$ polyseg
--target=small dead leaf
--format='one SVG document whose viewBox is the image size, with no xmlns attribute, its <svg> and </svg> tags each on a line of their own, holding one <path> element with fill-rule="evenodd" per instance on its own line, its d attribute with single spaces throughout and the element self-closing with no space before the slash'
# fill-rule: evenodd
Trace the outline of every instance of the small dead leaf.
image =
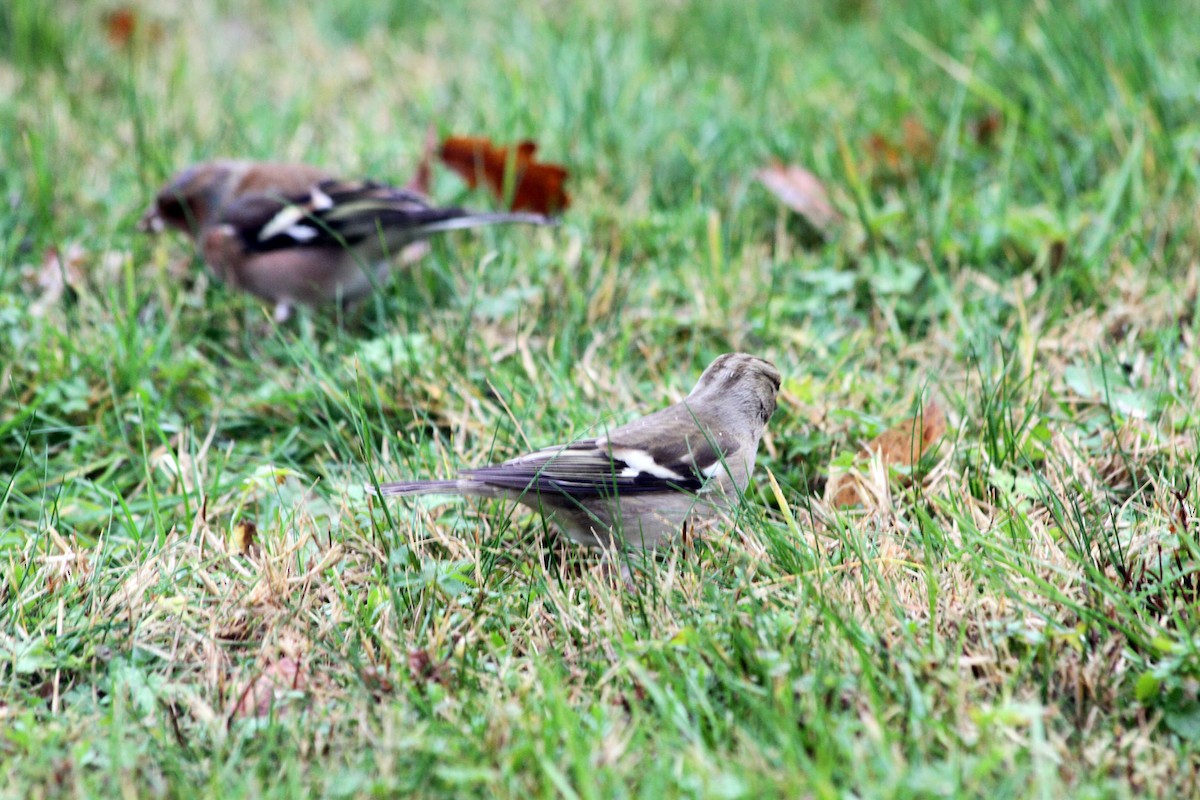
<svg viewBox="0 0 1200 800">
<path fill-rule="evenodd" d="M 108 12 L 104 18 L 105 32 L 110 43 L 115 47 L 124 47 L 128 46 L 138 26 L 138 20 L 137 13 L 129 7 L 120 7 Z"/>
<path fill-rule="evenodd" d="M 830 474 L 825 489 L 826 502 L 836 508 L 859 505 L 865 505 L 867 499 L 871 493 L 863 476 L 854 470 L 839 470 Z"/>
<path fill-rule="evenodd" d="M 484 182 L 496 197 L 503 200 L 506 186 L 505 179 L 511 160 L 513 194 L 509 208 L 547 214 L 561 213 L 569 207 L 570 198 L 563 186 L 570 174 L 564 167 L 554 164 L 537 162 L 535 156 L 537 144 L 529 140 L 519 142 L 514 150 L 494 145 L 486 137 L 449 137 L 440 144 L 439 156 L 443 163 L 463 177 L 472 188 Z"/>
<path fill-rule="evenodd" d="M 902 121 L 902 139 L 904 151 L 911 160 L 920 164 L 927 164 L 931 162 L 935 153 L 936 145 L 934 138 L 919 118 L 913 115 L 908 115 Z"/>
<path fill-rule="evenodd" d="M 945 414 L 938 402 L 932 401 L 924 406 L 921 414 L 906 419 L 892 428 L 882 433 L 866 445 L 865 450 L 878 453 L 886 466 L 911 466 L 919 461 L 932 445 L 942 437 L 946 430 Z"/>
<path fill-rule="evenodd" d="M 413 678 L 422 682 L 435 682 L 444 685 L 446 681 L 443 672 L 443 663 L 435 662 L 426 650 L 411 650 L 408 654 L 408 664 L 410 672 Z"/>
<path fill-rule="evenodd" d="M 241 718 L 267 716 L 286 693 L 306 690 L 308 681 L 299 662 L 291 657 L 284 657 L 267 666 L 262 673 L 248 684 L 241 694 L 232 716 Z"/>
<path fill-rule="evenodd" d="M 257 535 L 257 528 L 255 522 L 244 520 L 234 526 L 231 533 L 231 542 L 233 550 L 243 555 L 253 555 L 252 550 L 256 551 L 258 547 L 256 539 Z"/>
<path fill-rule="evenodd" d="M 403 188 L 426 196 L 430 195 L 433 156 L 437 150 L 437 141 L 435 127 L 431 125 L 427 127 L 425 143 L 422 154 L 413 177 Z"/>
<path fill-rule="evenodd" d="M 985 147 L 991 146 L 997 136 L 1003 129 L 1003 118 L 998 111 L 994 110 L 972 120 L 969 124 L 969 130 L 976 143 Z"/>
<path fill-rule="evenodd" d="M 135 39 L 139 37 L 150 42 L 159 42 L 163 35 L 162 24 L 144 21 L 137 10 L 126 6 L 120 6 L 103 15 L 102 22 L 107 39 L 113 47 L 122 49 L 131 47 Z"/>
<path fill-rule="evenodd" d="M 819 179 L 811 172 L 800 166 L 775 163 L 756 172 L 755 177 L 782 203 L 803 217 L 819 231 L 825 232 L 833 225 L 840 221 L 840 215 L 830 202 L 827 191 Z"/>
<path fill-rule="evenodd" d="M 870 159 L 873 171 L 885 171 L 894 173 L 899 172 L 902 164 L 902 156 L 899 148 L 881 133 L 875 132 L 867 138 L 865 148 Z"/>
<path fill-rule="evenodd" d="M 906 419 L 875 437 L 862 448 L 866 454 L 878 454 L 883 467 L 910 467 L 919 462 L 941 438 L 946 432 L 945 413 L 937 401 L 929 401 L 918 415 Z M 851 468 L 831 472 L 826 487 L 826 499 L 835 507 L 863 504 L 871 493 L 863 475 Z"/>
<path fill-rule="evenodd" d="M 426 679 L 433 673 L 433 662 L 427 651 L 418 649 L 408 652 L 408 663 L 410 671 L 414 676 L 422 679 Z"/>
<path fill-rule="evenodd" d="M 899 142 L 886 133 L 876 131 L 867 138 L 865 146 L 869 161 L 870 172 L 879 175 L 903 176 L 911 172 L 915 166 L 923 166 L 932 162 L 936 149 L 935 140 L 923 123 L 914 115 L 908 115 L 901 122 L 901 131 Z"/>
</svg>

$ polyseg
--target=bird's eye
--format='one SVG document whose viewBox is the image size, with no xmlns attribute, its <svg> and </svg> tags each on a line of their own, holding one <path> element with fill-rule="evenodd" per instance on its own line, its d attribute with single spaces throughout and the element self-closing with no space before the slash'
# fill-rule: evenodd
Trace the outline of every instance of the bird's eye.
<svg viewBox="0 0 1200 800">
<path fill-rule="evenodd" d="M 173 194 L 162 194 L 157 199 L 158 212 L 165 221 L 181 225 L 187 224 L 192 219 L 192 211 L 182 198 Z"/>
</svg>

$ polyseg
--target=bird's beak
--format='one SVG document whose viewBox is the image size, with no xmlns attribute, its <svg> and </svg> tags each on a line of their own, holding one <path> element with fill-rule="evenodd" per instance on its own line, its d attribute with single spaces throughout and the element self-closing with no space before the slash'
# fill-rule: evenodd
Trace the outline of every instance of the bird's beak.
<svg viewBox="0 0 1200 800">
<path fill-rule="evenodd" d="M 158 210 L 156 203 L 152 203 L 143 214 L 136 226 L 138 231 L 145 233 L 151 233 L 156 234 L 162 232 L 165 228 L 165 224 L 163 219 Z"/>
</svg>

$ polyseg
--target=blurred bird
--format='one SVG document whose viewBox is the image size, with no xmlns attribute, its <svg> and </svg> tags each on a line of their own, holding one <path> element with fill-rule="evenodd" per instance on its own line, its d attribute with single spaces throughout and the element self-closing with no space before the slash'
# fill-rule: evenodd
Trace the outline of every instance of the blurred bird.
<svg viewBox="0 0 1200 800">
<path fill-rule="evenodd" d="M 276 320 L 285 321 L 296 302 L 313 306 L 337 300 L 349 304 L 367 295 L 387 274 L 391 260 L 408 246 L 441 232 L 503 223 L 556 224 L 554 219 L 531 213 L 480 212 L 431 206 L 421 194 L 371 181 L 341 181 L 321 169 L 307 165 L 229 160 L 218 160 L 194 165 L 179 173 L 161 189 L 139 223 L 139 229 L 153 233 L 174 228 L 195 240 L 210 271 L 223 282 L 274 303 Z"/>
<path fill-rule="evenodd" d="M 683 401 L 614 429 L 606 435 L 542 449 L 497 465 L 463 471 L 458 479 L 387 483 L 379 486 L 380 495 L 458 494 L 512 500 L 539 511 L 579 544 L 603 547 L 615 542 L 650 549 L 669 541 L 685 527 L 716 517 L 747 488 L 763 432 L 774 411 L 781 377 L 774 364 L 745 353 L 719 355 L 703 373 L 694 389 Z"/>
</svg>

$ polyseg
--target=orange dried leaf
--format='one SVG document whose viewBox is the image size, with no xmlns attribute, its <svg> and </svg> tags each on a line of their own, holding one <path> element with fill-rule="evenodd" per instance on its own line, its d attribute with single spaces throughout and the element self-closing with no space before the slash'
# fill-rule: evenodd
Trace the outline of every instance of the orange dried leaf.
<svg viewBox="0 0 1200 800">
<path fill-rule="evenodd" d="M 910 467 L 920 461 L 942 437 L 946 431 L 946 421 L 944 411 L 936 401 L 930 401 L 917 416 L 908 418 L 877 436 L 864 446 L 864 452 L 877 453 L 884 467 Z M 836 507 L 865 504 L 872 493 L 871 484 L 859 470 L 851 468 L 832 471 L 827 482 L 825 495 L 829 503 Z"/>
<path fill-rule="evenodd" d="M 102 18 L 102 23 L 106 37 L 111 45 L 116 48 L 129 48 L 138 40 L 156 43 L 162 39 L 164 31 L 161 23 L 143 20 L 138 11 L 127 6 L 120 6 L 106 13 Z"/>
<path fill-rule="evenodd" d="M 870 135 L 866 142 L 866 150 L 876 170 L 881 168 L 887 171 L 894 172 L 899 171 L 902 161 L 901 152 L 890 140 L 881 133 L 875 132 Z"/>
<path fill-rule="evenodd" d="M 842 507 L 863 504 L 865 493 L 855 480 L 855 476 L 848 472 L 839 472 L 830 475 L 826 488 L 826 495 L 829 503 L 835 507 Z"/>
<path fill-rule="evenodd" d="M 755 176 L 770 192 L 786 206 L 802 216 L 818 230 L 824 232 L 840 220 L 840 215 L 830 202 L 827 191 L 819 179 L 811 172 L 799 166 L 776 163 L 756 172 Z"/>
<path fill-rule="evenodd" d="M 881 459 L 886 466 L 911 466 L 919 461 L 946 432 L 946 422 L 944 412 L 936 401 L 931 401 L 922 410 L 921 414 L 906 419 L 897 425 L 881 434 L 867 444 L 865 449 L 879 454 Z"/>
<path fill-rule="evenodd" d="M 902 120 L 899 141 L 884 132 L 874 132 L 866 139 L 865 146 L 871 172 L 894 176 L 908 174 L 915 165 L 927 165 L 932 161 L 936 151 L 936 141 L 919 118 L 914 115 L 909 115 Z"/>
<path fill-rule="evenodd" d="M 472 188 L 484 182 L 497 198 L 504 199 L 507 175 L 511 174 L 512 198 L 509 208 L 547 214 L 559 213 L 569 207 L 570 198 L 563 186 L 570 173 L 560 165 L 535 161 L 537 145 L 529 140 L 521 142 L 513 149 L 494 145 L 486 137 L 450 137 L 443 141 L 439 153 L 442 162 L 463 177 Z"/>
<path fill-rule="evenodd" d="M 105 14 L 104 20 L 105 32 L 110 43 L 115 47 L 125 47 L 129 45 L 138 26 L 138 17 L 136 11 L 128 7 L 119 7 Z"/>
</svg>

